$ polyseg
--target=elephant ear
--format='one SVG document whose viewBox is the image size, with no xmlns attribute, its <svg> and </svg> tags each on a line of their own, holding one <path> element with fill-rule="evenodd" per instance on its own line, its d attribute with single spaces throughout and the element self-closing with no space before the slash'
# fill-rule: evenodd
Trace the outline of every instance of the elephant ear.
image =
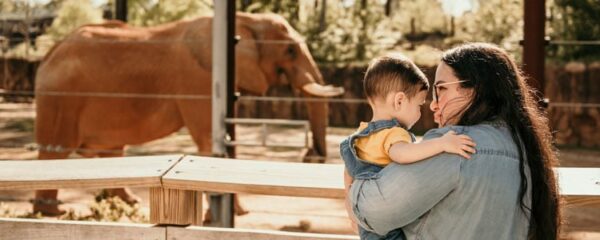
<svg viewBox="0 0 600 240">
<path fill-rule="evenodd" d="M 256 41 L 257 40 L 256 35 L 250 28 L 239 24 L 235 33 L 241 37 L 241 39 L 236 46 L 236 83 L 238 88 L 251 93 L 259 95 L 265 95 L 270 85 L 267 78 L 260 65 L 261 59 L 260 50 Z"/>
<path fill-rule="evenodd" d="M 267 79 L 260 66 L 260 55 L 258 46 L 256 42 L 256 34 L 250 28 L 244 25 L 252 24 L 251 19 L 240 19 L 238 16 L 238 20 L 243 20 L 237 25 L 236 34 L 241 36 L 242 40 L 236 46 L 236 88 L 255 94 L 264 95 L 267 91 L 269 87 Z M 200 66 L 208 71 L 212 71 L 212 34 L 205 33 L 212 33 L 212 21 L 193 21 L 186 30 L 183 39 L 192 56 Z"/>
</svg>

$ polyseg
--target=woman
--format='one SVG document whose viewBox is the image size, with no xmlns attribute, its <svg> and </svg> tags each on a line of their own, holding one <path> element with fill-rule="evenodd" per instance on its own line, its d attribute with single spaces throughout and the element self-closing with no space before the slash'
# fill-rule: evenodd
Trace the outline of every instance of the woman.
<svg viewBox="0 0 600 240">
<path fill-rule="evenodd" d="M 363 227 L 382 236 L 401 226 L 408 239 L 557 239 L 560 222 L 559 204 L 556 181 L 551 168 L 557 161 L 551 145 L 551 137 L 546 120 L 538 110 L 533 94 L 514 62 L 504 50 L 489 44 L 476 43 L 462 45 L 446 52 L 437 68 L 434 86 L 433 100 L 430 107 L 440 128 L 429 131 L 424 137 L 425 139 L 438 137 L 451 130 L 471 137 L 477 144 L 477 151 L 469 160 L 453 154 L 441 154 L 424 161 L 407 165 L 390 164 L 373 179 L 355 181 L 350 190 L 350 200 L 354 210 L 353 214 Z"/>
</svg>

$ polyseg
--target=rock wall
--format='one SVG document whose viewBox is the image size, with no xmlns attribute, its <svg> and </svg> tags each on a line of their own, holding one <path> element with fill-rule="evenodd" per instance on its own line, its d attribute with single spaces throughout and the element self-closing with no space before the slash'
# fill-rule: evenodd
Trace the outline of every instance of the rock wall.
<svg viewBox="0 0 600 240">
<path fill-rule="evenodd" d="M 24 59 L 4 58 L 0 58 L 0 88 L 6 91 L 34 91 L 34 84 L 35 74 L 39 65 L 40 61 L 29 61 Z M 5 95 L 3 100 L 10 102 L 32 102 L 32 96 L 17 95 Z"/>
<path fill-rule="evenodd" d="M 571 62 L 564 65 L 548 64 L 546 67 L 546 86 L 545 91 L 546 95 L 550 100 L 550 106 L 548 110 L 548 114 L 551 128 L 554 134 L 557 144 L 562 145 L 566 145 L 588 147 L 600 147 L 600 106 L 600 66 L 600 62 L 595 62 L 587 64 L 576 62 Z M 587 103 L 596 104 L 596 106 L 582 106 L 574 103 Z"/>
</svg>

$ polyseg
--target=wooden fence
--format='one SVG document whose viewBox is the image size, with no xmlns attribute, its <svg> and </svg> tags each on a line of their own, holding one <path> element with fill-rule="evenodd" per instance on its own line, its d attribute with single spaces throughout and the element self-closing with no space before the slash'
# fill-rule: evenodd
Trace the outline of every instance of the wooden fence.
<svg viewBox="0 0 600 240">
<path fill-rule="evenodd" d="M 201 227 L 202 219 L 202 192 L 210 191 L 288 196 L 331 198 L 344 198 L 343 164 L 315 164 L 226 159 L 205 157 L 176 155 L 159 156 L 55 160 L 0 161 L 0 190 L 22 190 L 75 188 L 150 187 L 150 224 L 103 223 L 47 220 L 13 219 L 0 218 L 0 239 L 202 239 L 270 239 L 291 240 L 314 239 L 358 239 L 357 236 L 345 235 L 317 234 Z M 569 205 L 584 205 L 600 207 L 600 168 L 557 168 L 562 196 Z"/>
</svg>

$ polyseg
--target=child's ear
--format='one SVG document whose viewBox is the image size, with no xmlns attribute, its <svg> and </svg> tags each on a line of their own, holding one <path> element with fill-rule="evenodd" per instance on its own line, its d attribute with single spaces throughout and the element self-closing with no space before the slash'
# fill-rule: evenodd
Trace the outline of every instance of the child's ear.
<svg viewBox="0 0 600 240">
<path fill-rule="evenodd" d="M 394 94 L 394 108 L 398 109 L 403 105 L 401 104 L 405 104 L 406 100 L 408 100 L 408 99 L 404 92 L 398 92 Z"/>
</svg>

